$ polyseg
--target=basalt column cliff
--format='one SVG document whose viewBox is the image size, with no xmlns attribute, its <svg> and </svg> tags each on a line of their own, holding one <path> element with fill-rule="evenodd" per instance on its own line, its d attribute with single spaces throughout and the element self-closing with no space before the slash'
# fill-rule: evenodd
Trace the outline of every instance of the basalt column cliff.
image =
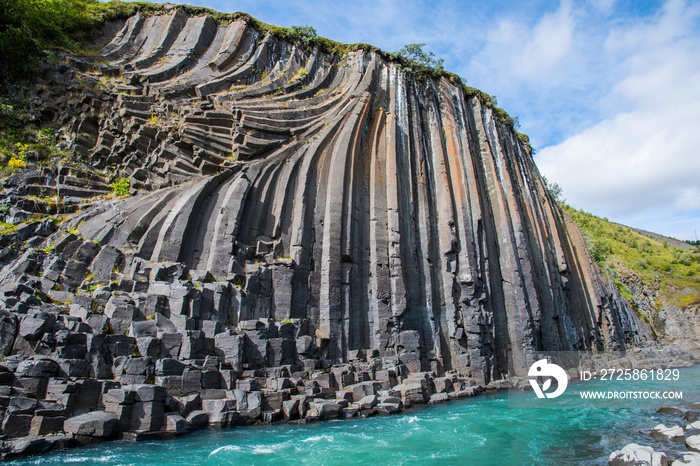
<svg viewBox="0 0 700 466">
<path fill-rule="evenodd" d="M 179 333 L 191 360 L 206 354 L 207 340 L 225 334 L 245 335 L 240 362 L 248 367 L 306 364 L 308 368 L 351 361 L 368 352 L 380 357 L 395 357 L 410 370 L 457 371 L 485 384 L 526 364 L 536 351 L 620 349 L 649 339 L 648 330 L 593 265 L 578 230 L 548 194 L 532 158 L 511 126 L 496 119 L 493 109 L 446 77 L 419 80 L 382 54 L 360 48 L 342 55 L 296 46 L 258 30 L 244 19 L 225 23 L 177 10 L 154 16 L 137 15 L 105 27 L 100 52 L 106 62 L 86 72 L 73 63 L 48 74 L 46 90 L 60 88 L 64 94 L 45 109 L 69 129 L 66 140 L 95 168 L 128 177 L 135 196 L 98 202 L 69 218 L 47 241 L 50 253 L 33 252 L 43 290 L 59 302 L 61 293 L 90 292 L 94 307 L 104 306 L 114 334 L 127 333 L 134 319 Z M 86 198 L 109 182 L 97 177 L 70 192 Z M 27 270 L 11 263 L 2 273 L 7 284 Z M 67 76 L 82 75 L 82 87 L 69 85 Z M 192 342 L 194 333 L 203 337 L 199 351 Z M 59 174 L 58 191 L 71 178 Z"/>
</svg>

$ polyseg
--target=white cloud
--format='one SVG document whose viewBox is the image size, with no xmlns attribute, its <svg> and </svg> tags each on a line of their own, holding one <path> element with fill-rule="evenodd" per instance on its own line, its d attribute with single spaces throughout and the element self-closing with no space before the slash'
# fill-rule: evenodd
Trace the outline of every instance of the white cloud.
<svg viewBox="0 0 700 466">
<path fill-rule="evenodd" d="M 571 49 L 574 32 L 574 22 L 571 16 L 571 9 L 569 1 L 563 1 L 558 11 L 554 13 L 545 14 L 532 31 L 531 35 L 523 45 L 523 50 L 519 54 L 519 70 L 525 77 L 536 76 L 549 72 L 555 68 L 566 58 Z"/>
<path fill-rule="evenodd" d="M 540 82 L 544 80 L 550 82 L 555 78 L 560 78 L 565 68 L 564 64 L 572 59 L 572 46 L 575 29 L 575 24 L 569 0 L 563 0 L 557 11 L 544 14 L 534 26 L 527 25 L 522 18 L 510 17 L 500 20 L 498 26 L 489 33 L 484 47 L 471 61 L 473 67 L 490 70 L 497 80 L 506 78 Z"/>
<path fill-rule="evenodd" d="M 698 8 L 678 1 L 670 1 L 655 20 L 612 32 L 607 40 L 606 51 L 620 61 L 616 70 L 622 77 L 605 99 L 628 108 L 570 137 L 560 144 L 542 149 L 535 159 L 542 172 L 562 186 L 566 198 L 573 205 L 624 223 L 625 219 L 637 222 L 636 226 L 680 237 L 690 238 L 689 215 L 700 208 L 700 42 L 694 29 L 699 16 Z M 683 225 L 667 220 L 675 217 L 684 217 Z"/>
<path fill-rule="evenodd" d="M 591 5 L 597 10 L 602 13 L 607 14 L 611 13 L 617 0 L 590 0 Z"/>
</svg>

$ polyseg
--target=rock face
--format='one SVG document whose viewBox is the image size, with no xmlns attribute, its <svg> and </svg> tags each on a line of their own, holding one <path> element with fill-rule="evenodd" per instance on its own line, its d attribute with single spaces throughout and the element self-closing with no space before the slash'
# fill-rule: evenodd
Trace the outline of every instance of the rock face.
<svg viewBox="0 0 700 466">
<path fill-rule="evenodd" d="M 98 68 L 106 78 L 121 72 L 121 82 L 84 98 L 80 113 L 70 116 L 68 102 L 56 111 L 73 130 L 72 147 L 98 167 L 116 166 L 135 188 L 158 189 L 87 209 L 71 218 L 48 242 L 65 258 L 43 261 L 67 291 L 78 289 L 86 278 L 127 292 L 146 291 L 145 304 L 128 297 L 111 297 L 104 308 L 114 333 L 125 334 L 138 313 L 167 317 L 179 332 L 190 330 L 213 334 L 242 320 L 265 319 L 293 321 L 295 337 L 311 335 L 319 359 L 342 363 L 356 349 L 375 348 L 383 356 L 396 355 L 412 370 L 458 370 L 486 383 L 526 363 L 537 350 L 617 349 L 647 339 L 647 330 L 592 265 L 577 230 L 551 200 L 531 158 L 511 127 L 498 122 L 493 111 L 444 77 L 421 82 L 373 52 L 358 50 L 341 57 L 290 45 L 270 35 L 262 36 L 243 20 L 221 26 L 208 16 L 191 17 L 176 9 L 170 14 L 134 17 L 106 28 L 102 56 L 112 64 Z M 268 335 L 258 362 L 276 366 L 295 351 Z M 20 325 L 20 335 L 30 342 L 42 329 L 27 318 Z M 207 350 L 186 339 L 181 349 L 192 357 Z M 189 276 L 206 283 L 201 290 L 181 280 Z M 224 355 L 236 354 L 237 346 L 222 342 Z"/>
<path fill-rule="evenodd" d="M 700 306 L 694 301 L 681 306 L 677 301 L 667 298 L 662 291 L 663 286 L 660 280 L 656 279 L 648 283 L 632 271 L 621 265 L 616 268 L 619 279 L 630 291 L 634 304 L 639 311 L 649 317 L 650 323 L 659 342 L 665 345 L 674 345 L 686 351 L 693 352 L 697 358 L 700 353 L 700 334 L 697 330 L 700 325 Z M 676 291 L 682 295 L 690 295 L 692 290 L 687 289 Z"/>
</svg>

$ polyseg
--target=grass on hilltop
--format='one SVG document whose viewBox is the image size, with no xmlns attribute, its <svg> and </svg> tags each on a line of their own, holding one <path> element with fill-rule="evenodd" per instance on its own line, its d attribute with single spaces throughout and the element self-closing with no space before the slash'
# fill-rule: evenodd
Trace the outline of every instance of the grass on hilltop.
<svg viewBox="0 0 700 466">
<path fill-rule="evenodd" d="M 609 279 L 613 280 L 623 295 L 631 301 L 632 297 L 629 289 L 620 278 L 632 271 L 644 284 L 658 283 L 661 298 L 683 308 L 700 304 L 700 247 L 688 248 L 680 248 L 669 245 L 667 241 L 660 241 L 639 233 L 627 227 L 613 223 L 608 220 L 574 208 L 564 203 L 559 203 L 571 217 L 580 229 L 594 260 Z"/>
</svg>

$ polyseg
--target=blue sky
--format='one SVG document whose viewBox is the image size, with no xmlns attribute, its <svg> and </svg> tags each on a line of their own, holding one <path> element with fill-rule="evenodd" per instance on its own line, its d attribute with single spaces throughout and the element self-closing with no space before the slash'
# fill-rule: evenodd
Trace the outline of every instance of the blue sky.
<svg viewBox="0 0 700 466">
<path fill-rule="evenodd" d="M 227 12 L 243 11 L 262 21 L 280 26 L 311 25 L 324 37 L 347 43 L 367 42 L 388 51 L 397 50 L 407 43 L 420 42 L 445 60 L 445 68 L 466 78 L 468 84 L 498 97 L 498 104 L 520 120 L 521 131 L 529 135 L 536 150 L 535 160 L 542 173 L 562 186 L 567 203 L 617 222 L 684 239 L 695 239 L 695 230 L 700 230 L 700 2 L 677 1 L 575 0 L 491 1 L 357 0 L 350 2 L 306 0 L 251 1 L 196 0 L 188 2 Z"/>
</svg>

